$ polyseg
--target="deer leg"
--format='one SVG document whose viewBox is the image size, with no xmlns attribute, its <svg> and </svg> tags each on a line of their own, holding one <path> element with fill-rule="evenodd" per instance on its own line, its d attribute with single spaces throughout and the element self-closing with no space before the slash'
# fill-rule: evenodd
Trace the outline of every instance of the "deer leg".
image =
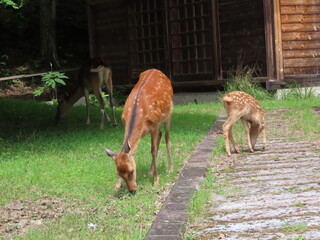
<svg viewBox="0 0 320 240">
<path fill-rule="evenodd" d="M 109 94 L 109 98 L 110 106 L 112 110 L 113 122 L 113 126 L 117 126 L 117 122 L 115 112 L 115 106 L 113 98 L 113 95 L 111 91 Z"/>
<path fill-rule="evenodd" d="M 111 121 L 105 109 L 105 103 L 102 96 L 101 91 L 100 89 L 95 91 L 94 92 L 99 102 L 101 110 L 100 128 L 101 129 L 105 128 L 104 127 L 104 116 L 105 116 L 108 122 L 112 122 Z"/>
<path fill-rule="evenodd" d="M 88 125 L 90 125 L 90 108 L 89 97 L 89 93 L 88 88 L 87 90 L 85 87 L 84 92 L 86 107 L 86 118 L 87 116 L 86 120 L 87 118 L 86 123 Z"/>
<path fill-rule="evenodd" d="M 107 78 L 106 83 L 107 89 L 109 96 L 110 107 L 111 107 L 113 119 L 113 125 L 116 126 L 117 126 L 117 123 L 115 113 L 115 106 L 113 96 L 113 91 L 112 78 L 112 74 L 110 70 L 109 76 Z"/>
<path fill-rule="evenodd" d="M 170 119 L 164 123 L 165 129 L 165 138 L 167 151 L 168 157 L 168 172 L 173 172 L 173 168 L 172 164 L 170 148 L 171 148 L 170 133 L 169 135 L 170 121 L 172 119 Z"/>
<path fill-rule="evenodd" d="M 119 190 L 121 188 L 123 180 L 121 177 L 118 177 L 118 178 L 117 182 L 115 186 L 115 190 Z"/>
<path fill-rule="evenodd" d="M 232 129 L 232 127 L 239 118 L 233 115 L 230 115 L 226 121 L 223 125 L 222 127 L 225 141 L 226 151 L 228 156 L 231 156 L 229 141 L 229 134 Z M 234 145 L 235 143 L 233 139 Z"/>
<path fill-rule="evenodd" d="M 241 119 L 246 132 L 248 144 L 249 150 L 250 152 L 254 152 L 253 148 L 252 147 L 250 135 L 250 129 L 248 121 L 247 121 L 243 119 Z"/>
<path fill-rule="evenodd" d="M 236 153 L 237 153 L 241 152 L 239 150 L 239 148 L 235 142 L 233 136 L 232 131 L 232 127 L 234 126 L 231 126 L 229 132 L 229 136 L 228 136 L 233 146 Z"/>
<path fill-rule="evenodd" d="M 262 149 L 265 150 L 266 148 L 266 130 L 264 126 L 263 133 L 263 144 Z"/>
<path fill-rule="evenodd" d="M 156 161 L 159 147 L 160 140 L 161 134 L 160 134 L 161 132 L 159 128 L 159 126 L 158 126 L 154 128 L 151 133 L 151 147 L 152 159 L 152 163 L 150 171 L 151 174 L 151 170 L 154 177 L 154 185 L 158 185 L 159 183 L 159 178 L 156 165 Z"/>
<path fill-rule="evenodd" d="M 156 162 L 154 162 L 154 157 L 152 160 L 151 166 L 149 171 L 149 175 L 153 175 L 154 174 L 154 170 L 156 167 Z M 159 134 L 157 143 L 156 148 L 157 146 L 157 153 L 158 151 L 160 142 L 162 135 L 162 133 L 160 129 L 159 128 L 159 133 L 157 134 Z M 153 141 L 151 137 L 151 147 L 152 146 L 151 151 L 152 157 L 153 155 L 153 150 L 154 146 L 152 144 L 153 144 Z"/>
</svg>

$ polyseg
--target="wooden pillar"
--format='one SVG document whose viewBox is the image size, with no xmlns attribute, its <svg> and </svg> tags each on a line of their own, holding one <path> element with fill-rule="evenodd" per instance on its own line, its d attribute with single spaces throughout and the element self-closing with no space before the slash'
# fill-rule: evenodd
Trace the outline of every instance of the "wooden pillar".
<svg viewBox="0 0 320 240">
<path fill-rule="evenodd" d="M 214 79 L 217 80 L 222 80 L 223 76 L 222 77 L 221 50 L 220 35 L 219 20 L 219 16 L 218 1 L 216 0 L 212 0 L 212 17 L 213 37 L 213 46 L 214 74 Z"/>
<path fill-rule="evenodd" d="M 281 25 L 281 21 L 280 2 L 282 0 L 274 0 L 274 18 L 275 46 L 276 66 L 276 76 L 277 80 L 282 81 L 284 77 L 283 72 L 283 63 L 282 48 Z"/>
</svg>

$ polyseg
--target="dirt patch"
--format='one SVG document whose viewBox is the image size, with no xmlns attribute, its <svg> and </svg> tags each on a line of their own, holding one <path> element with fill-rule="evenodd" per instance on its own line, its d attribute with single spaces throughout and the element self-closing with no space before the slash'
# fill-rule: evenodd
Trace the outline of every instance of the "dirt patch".
<svg viewBox="0 0 320 240">
<path fill-rule="evenodd" d="M 64 214 L 65 210 L 65 202 L 58 198 L 48 199 L 50 198 L 45 198 L 38 200 L 29 200 L 31 199 L 16 201 L 12 201 L 6 204 L 4 207 L 0 208 L 0 238 L 9 239 L 14 235 L 22 235 L 26 233 L 31 229 L 37 228 L 42 226 L 46 221 L 54 219 L 60 217 Z"/>
<path fill-rule="evenodd" d="M 33 90 L 34 90 L 31 86 L 27 86 L 18 84 L 17 85 L 13 84 L 8 86 L 2 87 L 2 89 L 0 91 L 0 99 L 19 99 L 23 100 L 34 99 L 38 101 L 47 101 L 51 100 L 51 97 L 49 93 L 44 93 L 43 95 L 36 97 L 33 94 Z"/>
</svg>

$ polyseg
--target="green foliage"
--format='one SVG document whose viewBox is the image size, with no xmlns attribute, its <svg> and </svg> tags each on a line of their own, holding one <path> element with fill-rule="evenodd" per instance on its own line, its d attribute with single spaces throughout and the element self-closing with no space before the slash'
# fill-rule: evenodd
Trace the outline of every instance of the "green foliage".
<svg viewBox="0 0 320 240">
<path fill-rule="evenodd" d="M 55 100 L 57 97 L 57 91 L 56 93 L 57 84 L 67 85 L 63 79 L 68 79 L 68 78 L 64 73 L 54 72 L 49 72 L 45 74 L 42 77 L 41 81 L 43 82 L 43 86 L 39 87 L 33 92 L 34 96 L 39 96 L 43 94 L 45 91 L 54 92 L 53 97 Z"/>
<path fill-rule="evenodd" d="M 127 98 L 128 94 L 126 94 L 126 88 L 121 86 L 114 89 L 114 91 L 113 95 L 115 100 L 115 104 L 118 106 L 122 106 L 124 105 Z"/>
<path fill-rule="evenodd" d="M 89 102 L 91 105 L 95 105 L 99 106 L 99 102 L 95 95 L 93 94 L 89 94 Z M 103 92 L 102 92 L 102 97 L 104 100 L 108 99 L 108 95 L 109 96 L 107 93 Z M 108 101 L 106 101 L 106 104 L 108 104 Z"/>
<path fill-rule="evenodd" d="M 9 0 L 0 0 L 0 5 L 2 5 L 6 7 L 9 6 L 15 9 L 19 9 L 23 7 L 25 5 L 26 1 L 27 0 L 15 0 L 17 1 Z"/>
<path fill-rule="evenodd" d="M 5 59 L 6 60 L 8 60 L 8 56 L 6 55 L 1 55 L 0 58 L 0 65 L 6 65 Z"/>
</svg>

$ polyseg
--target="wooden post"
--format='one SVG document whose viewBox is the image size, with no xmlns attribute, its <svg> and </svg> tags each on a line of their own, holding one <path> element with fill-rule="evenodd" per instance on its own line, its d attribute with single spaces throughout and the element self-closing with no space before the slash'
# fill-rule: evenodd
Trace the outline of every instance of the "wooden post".
<svg viewBox="0 0 320 240">
<path fill-rule="evenodd" d="M 212 17 L 213 37 L 213 58 L 214 64 L 213 62 L 214 68 L 214 79 L 217 80 L 222 80 L 223 76 L 222 75 L 221 56 L 221 45 L 220 41 L 219 16 L 218 4 L 217 0 L 212 0 Z"/>
<path fill-rule="evenodd" d="M 268 80 L 266 81 L 273 81 L 277 80 L 276 71 L 275 58 L 275 45 L 274 38 L 275 40 L 274 31 L 274 19 L 273 14 L 274 16 L 273 5 L 273 1 L 271 0 L 264 0 L 264 21 L 265 29 L 266 53 L 267 73 Z"/>
<path fill-rule="evenodd" d="M 281 19 L 280 4 L 280 0 L 274 0 L 274 22 L 275 42 L 275 47 L 276 67 L 276 74 L 277 80 L 278 80 L 282 81 L 284 77 L 283 72 L 283 65 L 282 46 L 282 40 L 281 31 L 282 33 L 281 26 Z"/>
</svg>

